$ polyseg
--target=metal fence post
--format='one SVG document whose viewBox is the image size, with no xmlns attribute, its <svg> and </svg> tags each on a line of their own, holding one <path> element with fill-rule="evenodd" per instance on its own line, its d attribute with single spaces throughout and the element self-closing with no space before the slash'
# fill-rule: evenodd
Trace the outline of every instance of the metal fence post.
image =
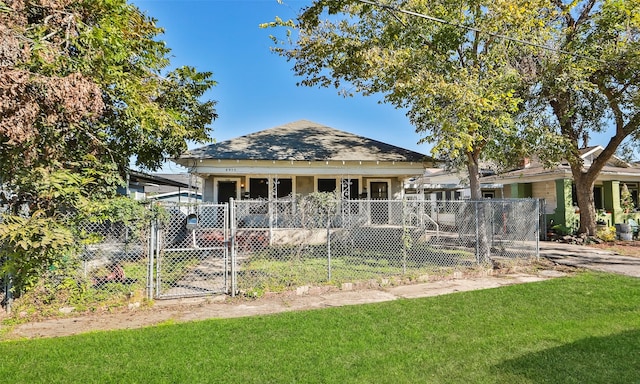
<svg viewBox="0 0 640 384">
<path fill-rule="evenodd" d="M 12 289 L 12 278 L 10 274 L 5 278 L 5 294 L 6 306 L 5 306 L 7 314 L 10 314 L 13 300 Z"/>
<path fill-rule="evenodd" d="M 331 250 L 330 229 L 330 215 L 328 211 L 326 214 L 327 219 L 326 228 L 326 239 L 327 251 L 328 263 L 327 267 L 328 277 L 328 281 L 331 281 Z"/>
<path fill-rule="evenodd" d="M 476 261 L 479 265 L 480 263 L 480 239 L 479 216 L 478 201 L 474 201 L 475 215 L 475 229 L 476 245 L 475 249 L 476 253 Z"/>
<path fill-rule="evenodd" d="M 233 198 L 229 198 L 229 206 L 230 234 L 229 238 L 230 246 L 230 263 L 231 285 L 231 296 L 235 297 L 237 290 L 237 281 L 236 250 L 236 223 L 237 225 L 236 215 L 235 202 Z"/>
<path fill-rule="evenodd" d="M 154 282 L 153 275 L 154 254 L 156 246 L 156 225 L 156 219 L 151 221 L 149 231 L 150 229 L 149 238 L 148 262 L 147 281 L 147 296 L 149 300 L 153 299 L 154 292 L 153 285 Z"/>
<path fill-rule="evenodd" d="M 537 225 L 535 229 L 536 247 L 536 260 L 539 260 L 539 255 L 540 229 L 540 225 Z M 537 217 L 541 217 L 540 203 L 540 199 L 535 199 L 535 208 L 537 212 Z M 546 229 L 545 232 L 546 234 Z"/>
</svg>

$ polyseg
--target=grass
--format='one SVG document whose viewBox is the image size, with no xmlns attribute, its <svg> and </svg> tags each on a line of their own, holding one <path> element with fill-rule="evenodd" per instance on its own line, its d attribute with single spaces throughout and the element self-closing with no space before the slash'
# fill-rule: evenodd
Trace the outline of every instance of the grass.
<svg viewBox="0 0 640 384">
<path fill-rule="evenodd" d="M 459 250 L 441 250 L 422 243 L 411 248 L 407 255 L 401 255 L 401 250 L 395 249 L 391 252 L 385 252 L 357 249 L 344 250 L 337 246 L 332 248 L 331 269 L 331 279 L 329 279 L 327 250 L 325 245 L 304 247 L 286 246 L 273 246 L 255 254 L 242 264 L 239 284 L 242 291 L 265 290 L 277 292 L 289 287 L 311 284 L 330 284 L 339 285 L 344 282 L 350 282 L 403 276 L 409 277 L 430 273 L 448 274 L 456 266 L 474 264 L 474 254 Z"/>
<path fill-rule="evenodd" d="M 219 319 L 181 324 L 168 324 L 144 329 L 94 333 L 64 338 L 0 342 L 0 377 L 7 383 L 285 383 L 293 382 L 330 383 L 640 383 L 640 279 L 599 273 L 584 273 L 577 276 L 527 284 L 427 298 L 235 319 Z"/>
</svg>

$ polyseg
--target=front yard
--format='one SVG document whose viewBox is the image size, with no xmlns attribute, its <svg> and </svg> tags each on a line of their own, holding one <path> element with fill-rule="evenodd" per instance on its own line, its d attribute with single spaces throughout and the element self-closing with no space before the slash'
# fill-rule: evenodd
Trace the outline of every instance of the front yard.
<svg viewBox="0 0 640 384">
<path fill-rule="evenodd" d="M 171 323 L 141 329 L 91 333 L 70 337 L 0 342 L 0 374 L 7 383 L 29 383 L 149 382 L 154 383 L 236 382 L 247 383 L 283 382 L 416 383 L 634 383 L 640 381 L 640 309 L 637 302 L 640 292 L 640 279 L 609 274 L 585 272 L 575 276 L 513 286 L 418 299 L 404 299 L 381 303 L 230 319 L 216 319 L 179 324 Z"/>
</svg>

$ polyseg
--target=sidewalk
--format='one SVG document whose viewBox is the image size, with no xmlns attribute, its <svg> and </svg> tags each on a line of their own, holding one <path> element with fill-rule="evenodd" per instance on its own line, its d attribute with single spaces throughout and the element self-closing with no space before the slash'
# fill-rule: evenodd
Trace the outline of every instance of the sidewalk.
<svg viewBox="0 0 640 384">
<path fill-rule="evenodd" d="M 640 278 L 640 258 L 636 257 L 623 256 L 610 251 L 602 250 L 586 246 L 546 241 L 539 242 L 540 252 L 540 256 L 548 259 L 558 264 L 606 272 L 616 273 Z"/>
<path fill-rule="evenodd" d="M 151 309 L 139 310 L 133 307 L 131 311 L 109 314 L 82 315 L 75 317 L 67 317 L 17 325 L 4 335 L 4 339 L 51 337 L 68 336 L 92 331 L 137 328 L 156 325 L 166 322 L 181 322 L 217 318 L 230 318 L 349 305 L 375 303 L 400 299 L 416 298 L 540 281 L 566 275 L 552 268 L 534 273 L 512 273 L 474 277 L 457 277 L 403 286 L 393 286 L 377 289 L 352 289 L 330 290 L 326 287 L 303 287 L 291 292 L 265 296 L 255 300 L 232 299 L 223 295 L 213 297 L 156 301 Z M 540 256 L 561 265 L 576 267 L 640 277 L 640 258 L 616 255 L 616 253 L 583 246 L 552 242 L 539 242 Z"/>
</svg>

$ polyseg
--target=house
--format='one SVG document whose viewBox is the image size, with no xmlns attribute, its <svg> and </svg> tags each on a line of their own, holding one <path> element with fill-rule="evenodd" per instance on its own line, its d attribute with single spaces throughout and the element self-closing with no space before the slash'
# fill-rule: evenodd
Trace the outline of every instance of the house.
<svg viewBox="0 0 640 384">
<path fill-rule="evenodd" d="M 570 228 L 578 229 L 579 221 L 579 213 L 577 205 L 576 191 L 572 179 L 571 169 L 566 161 L 559 164 L 553 168 L 544 168 L 541 162 L 535 160 L 525 159 L 519 168 L 499 175 L 487 176 L 480 179 L 482 183 L 502 183 L 504 197 L 511 198 L 539 198 L 545 200 L 545 211 L 547 223 L 563 224 Z M 594 186 L 594 204 L 600 218 L 610 225 L 626 222 L 629 218 L 640 218 L 638 194 L 640 183 L 640 165 L 625 162 L 614 156 L 609 161 L 602 170 Z M 588 168 L 592 162 L 604 149 L 601 145 L 581 149 L 581 156 L 584 162 L 584 166 Z M 624 213 L 621 205 L 621 195 L 624 184 L 631 194 L 634 208 L 632 213 Z"/>
<path fill-rule="evenodd" d="M 147 199 L 159 202 L 178 203 L 196 203 L 202 201 L 202 194 L 188 190 L 184 191 L 177 191 L 155 194 L 149 195 Z"/>
<path fill-rule="evenodd" d="M 187 151 L 173 161 L 187 168 L 189 172 L 203 179 L 203 201 L 228 202 L 230 198 L 239 199 L 279 199 L 300 194 L 339 191 L 347 199 L 399 199 L 404 196 L 404 179 L 423 174 L 425 168 L 432 166 L 432 160 L 423 154 L 305 120 L 300 120 L 236 138 Z"/>
<path fill-rule="evenodd" d="M 471 195 L 468 178 L 464 172 L 449 171 L 441 168 L 434 168 L 426 170 L 422 176 L 406 180 L 405 189 L 408 195 L 419 196 L 422 192 L 427 200 L 445 200 L 447 201 L 465 199 L 470 199 Z M 481 186 L 482 198 L 503 198 L 502 193 L 502 184 L 492 183 L 483 183 Z M 487 170 L 483 170 L 481 176 L 491 175 L 494 172 Z"/>
<path fill-rule="evenodd" d="M 199 188 L 199 183 L 197 179 L 187 174 L 150 174 L 133 170 L 129 170 L 127 176 L 127 183 L 126 188 L 119 188 L 118 193 L 129 196 L 135 200 L 143 200 L 159 194 L 175 193 L 179 196 L 190 193 L 195 194 Z"/>
</svg>

